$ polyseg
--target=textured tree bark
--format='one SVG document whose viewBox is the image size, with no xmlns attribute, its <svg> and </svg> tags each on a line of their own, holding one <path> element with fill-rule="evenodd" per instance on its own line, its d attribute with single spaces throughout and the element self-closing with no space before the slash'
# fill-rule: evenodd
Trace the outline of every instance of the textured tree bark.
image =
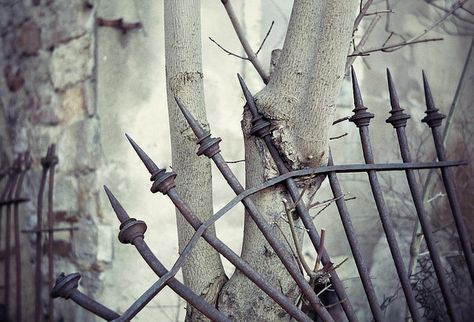
<svg viewBox="0 0 474 322">
<path fill-rule="evenodd" d="M 351 37 L 353 20 L 356 12 L 357 2 L 353 0 L 349 1 L 295 0 L 284 45 L 281 56 L 268 84 L 263 90 L 255 95 L 258 108 L 271 122 L 274 129 L 272 136 L 289 167 L 296 169 L 325 164 L 327 160 L 329 129 L 333 120 L 335 104 L 342 80 Z M 223 310 L 234 320 L 271 321 L 289 320 L 287 314 L 241 274 L 237 271 L 223 288 L 219 300 L 219 308 Z M 242 257 L 291 298 L 297 298 L 299 292 L 293 281 L 280 262 L 251 219 L 246 215 Z M 245 141 L 246 179 L 247 187 L 252 187 L 275 175 L 276 168 L 260 138 L 249 137 L 250 117 L 246 112 L 242 124 Z M 283 199 L 291 200 L 281 185 L 254 195 L 253 199 L 263 215 L 273 226 L 277 235 L 281 236 L 280 228 L 289 241 L 291 237 L 286 223 Z M 312 184 L 310 191 L 319 188 L 318 183 L 303 179 L 302 184 Z"/>
<path fill-rule="evenodd" d="M 202 124 L 207 127 L 204 99 L 201 48 L 200 0 L 166 0 L 164 4 L 166 72 L 168 108 L 171 135 L 173 171 L 177 173 L 177 189 L 184 199 L 199 218 L 204 219 L 213 214 L 212 197 L 211 168 L 209 159 L 196 156 L 196 141 L 195 137 L 175 103 L 174 96 L 179 97 Z M 183 276 L 185 284 L 198 294 L 202 295 L 208 302 L 216 304 L 220 289 L 227 279 L 218 253 L 202 240 L 195 247 L 183 269 Z M 179 246 L 180 252 L 191 237 L 194 231 L 185 221 L 178 211 L 177 218 Z M 202 321 L 206 319 L 196 311 L 188 307 L 187 320 Z"/>
</svg>

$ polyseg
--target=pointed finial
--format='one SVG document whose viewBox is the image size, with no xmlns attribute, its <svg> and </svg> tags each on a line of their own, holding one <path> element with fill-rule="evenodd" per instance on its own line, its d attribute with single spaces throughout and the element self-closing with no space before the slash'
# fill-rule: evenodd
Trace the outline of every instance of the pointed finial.
<svg viewBox="0 0 474 322">
<path fill-rule="evenodd" d="M 362 98 L 360 89 L 355 71 L 353 67 L 354 66 L 351 66 L 351 70 L 352 82 L 353 92 L 354 104 L 356 108 L 363 108 L 364 106 L 364 104 Z"/>
<path fill-rule="evenodd" d="M 239 73 L 237 73 L 238 79 L 241 87 L 248 106 L 253 118 L 256 118 L 261 117 L 260 114 L 257 109 L 254 99 L 245 82 Z"/>
<path fill-rule="evenodd" d="M 132 146 L 140 158 L 151 175 L 153 176 L 160 171 L 160 169 L 153 161 L 138 145 L 128 134 L 125 134 L 125 135 Z"/>
<path fill-rule="evenodd" d="M 205 131 L 199 123 L 191 114 L 188 110 L 176 96 L 175 99 L 177 104 L 187 121 L 193 131 L 198 138 L 198 142 L 197 142 L 200 146 L 197 152 L 198 157 L 203 154 L 210 158 L 216 154 L 220 152 L 219 143 L 221 142 L 221 138 L 213 138 L 210 133 L 206 133 Z"/>
<path fill-rule="evenodd" d="M 369 125 L 370 119 L 374 117 L 373 113 L 367 112 L 367 107 L 365 107 L 362 99 L 361 92 L 359 86 L 354 68 L 351 66 L 352 83 L 353 89 L 353 95 L 355 108 L 353 109 L 354 115 L 348 121 L 355 123 L 357 127 L 365 127 Z"/>
<path fill-rule="evenodd" d="M 205 131 L 204 130 L 197 120 L 194 118 L 190 112 L 184 105 L 179 98 L 175 96 L 175 100 L 179 108 L 190 126 L 197 138 L 199 139 L 206 135 Z"/>
<path fill-rule="evenodd" d="M 422 75 L 424 88 L 425 98 L 425 99 L 427 110 L 436 110 L 433 99 L 430 87 L 425 73 L 423 69 L 422 71 Z"/>
<path fill-rule="evenodd" d="M 269 121 L 264 118 L 261 113 L 259 113 L 257 108 L 253 97 L 243 79 L 238 73 L 237 75 L 246 100 L 247 104 L 252 115 L 252 119 L 251 121 L 253 125 L 250 131 L 250 134 L 255 135 L 255 134 L 262 138 L 267 135 L 271 133 L 270 129 L 271 125 Z"/>
<path fill-rule="evenodd" d="M 437 127 L 441 126 L 442 120 L 446 116 L 439 112 L 439 110 L 435 107 L 429 84 L 426 76 L 424 71 L 422 71 L 424 90 L 425 93 L 426 111 L 425 110 L 426 116 L 421 121 L 427 123 L 430 128 Z"/>
<path fill-rule="evenodd" d="M 399 102 L 398 95 L 395 88 L 394 82 L 389 69 L 387 67 L 387 77 L 391 107 L 390 113 L 391 115 L 386 121 L 387 123 L 391 123 L 394 128 L 405 127 L 407 123 L 407 121 L 410 117 L 408 114 L 404 113 L 404 109 L 401 108 Z"/>
<path fill-rule="evenodd" d="M 120 222 L 121 223 L 123 223 L 130 219 L 129 215 L 127 213 L 119 202 L 113 194 L 108 188 L 105 184 L 104 189 L 106 193 L 110 203 L 114 211 Z"/>
<path fill-rule="evenodd" d="M 388 68 L 386 69 L 387 75 L 388 86 L 390 99 L 392 110 L 397 110 L 401 109 L 399 103 L 398 95 L 396 90 L 390 70 Z"/>
</svg>

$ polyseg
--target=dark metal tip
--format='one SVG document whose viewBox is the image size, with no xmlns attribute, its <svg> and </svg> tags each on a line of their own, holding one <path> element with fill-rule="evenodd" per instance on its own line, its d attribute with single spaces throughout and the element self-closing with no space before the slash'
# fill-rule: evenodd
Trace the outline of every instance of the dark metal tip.
<svg viewBox="0 0 474 322">
<path fill-rule="evenodd" d="M 422 71 L 423 82 L 424 88 L 425 98 L 427 109 L 428 110 L 434 110 L 436 109 L 434 103 L 434 102 L 431 91 L 426 75 L 424 71 Z"/>
<path fill-rule="evenodd" d="M 201 137 L 205 136 L 205 132 L 203 128 L 199 123 L 193 116 L 191 113 L 181 101 L 178 97 L 174 96 L 175 100 L 178 106 L 197 138 L 201 138 Z"/>
<path fill-rule="evenodd" d="M 253 117 L 255 118 L 259 116 L 260 115 L 255 104 L 254 98 L 253 97 L 241 75 L 237 73 L 237 74 L 239 81 L 241 87 L 248 106 Z"/>
<path fill-rule="evenodd" d="M 402 109 L 400 107 L 398 95 L 396 90 L 392 76 L 389 69 L 387 67 L 387 77 L 389 93 L 391 105 L 393 111 Z"/>
<path fill-rule="evenodd" d="M 121 223 L 123 223 L 131 218 L 129 216 L 127 213 L 113 194 L 108 188 L 105 184 L 104 189 L 106 193 L 110 203 L 116 215 Z"/>
<path fill-rule="evenodd" d="M 351 67 L 351 72 L 352 80 L 353 92 L 354 104 L 357 110 L 358 109 L 363 108 L 364 104 L 362 98 L 360 89 L 355 71 L 352 65 Z"/>
<path fill-rule="evenodd" d="M 136 152 L 140 158 L 151 175 L 153 175 L 157 173 L 160 169 L 153 161 L 138 145 L 128 134 L 125 134 L 125 135 Z"/>
</svg>

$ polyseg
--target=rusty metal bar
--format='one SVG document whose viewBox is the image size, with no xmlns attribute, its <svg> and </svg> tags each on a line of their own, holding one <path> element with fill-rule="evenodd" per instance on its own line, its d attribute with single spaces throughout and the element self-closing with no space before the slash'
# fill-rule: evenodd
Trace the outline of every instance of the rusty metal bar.
<svg viewBox="0 0 474 322">
<path fill-rule="evenodd" d="M 232 264 L 286 311 L 298 321 L 310 321 L 310 319 L 300 310 L 285 296 L 279 291 L 271 285 L 246 262 L 235 253 L 217 237 L 205 231 L 203 234 L 204 239 L 221 254 L 229 260 Z M 173 172 L 166 172 L 165 169 L 159 169 L 157 166 L 135 142 L 127 135 L 128 139 L 150 173 L 153 184 L 151 190 L 153 193 L 160 192 L 168 196 L 180 212 L 196 231 L 203 224 L 182 199 L 176 190 L 174 180 L 177 175 Z M 323 315 L 325 321 L 334 321 L 329 314 Z M 325 310 L 321 305 L 321 311 Z"/>
<path fill-rule="evenodd" d="M 443 181 L 455 223 L 470 275 L 472 283 L 474 284 L 474 259 L 472 254 L 471 241 L 465 222 L 463 218 L 452 177 L 451 172 L 445 168 L 441 168 L 441 172 Z M 423 78 L 426 106 L 426 117 L 421 121 L 427 123 L 431 129 L 436 152 L 439 161 L 446 161 L 446 153 L 442 141 L 442 135 L 440 128 L 442 121 L 442 119 L 446 117 L 438 111 L 434 104 L 434 102 L 426 76 L 423 71 Z"/>
<path fill-rule="evenodd" d="M 0 196 L 0 236 L 2 232 L 2 220 L 3 218 L 2 214 L 3 206 L 5 206 L 11 203 L 11 200 L 7 200 L 8 198 L 9 191 L 10 191 L 14 182 L 13 170 L 12 167 L 8 168 L 8 177 L 3 190 Z"/>
<path fill-rule="evenodd" d="M 454 302 L 445 272 L 440 258 L 440 254 L 437 247 L 432 232 L 432 228 L 423 205 L 423 198 L 415 174 L 413 170 L 406 170 L 406 175 L 412 197 L 429 252 L 446 306 L 448 314 L 452 321 L 461 321 L 455 306 Z M 412 161 L 405 129 L 407 121 L 410 117 L 400 106 L 398 97 L 390 71 L 387 68 L 387 75 L 389 90 L 391 105 L 391 116 L 385 121 L 390 124 L 396 129 L 401 155 L 403 162 L 410 162 Z"/>
<path fill-rule="evenodd" d="M 383 194 L 379 183 L 376 171 L 370 170 L 368 174 L 370 184 L 375 203 L 380 217 L 389 247 L 405 296 L 411 316 L 414 322 L 422 321 L 417 310 L 417 305 L 411 287 L 408 274 L 396 239 L 394 227 L 384 200 Z M 366 163 L 370 164 L 374 163 L 373 151 L 371 146 L 368 127 L 370 120 L 374 115 L 367 111 L 367 107 L 364 106 L 354 69 L 351 68 L 352 75 L 353 91 L 355 108 L 353 109 L 354 115 L 348 120 L 354 123 L 359 129 L 364 158 Z"/>
<path fill-rule="evenodd" d="M 321 303 L 316 294 L 304 277 L 299 268 L 294 258 L 289 252 L 282 242 L 275 236 L 271 228 L 263 217 L 254 203 L 250 198 L 242 199 L 242 201 L 248 212 L 248 213 L 280 259 L 305 296 L 312 305 L 315 310 L 319 310 Z M 206 133 L 202 127 L 178 98 L 175 98 L 179 108 L 185 117 L 188 123 L 198 139 L 198 143 L 200 147 L 197 152 L 198 155 L 204 155 L 213 160 L 217 167 L 232 189 L 237 195 L 241 193 L 245 190 L 231 170 L 221 154 L 219 144 L 221 138 L 213 138 L 210 133 Z"/>
<path fill-rule="evenodd" d="M 125 244 L 129 243 L 135 246 L 145 261 L 160 278 L 160 283 L 156 283 L 145 293 L 125 312 L 120 317 L 117 321 L 126 321 L 132 318 L 166 285 L 173 289 L 177 294 L 210 319 L 214 321 L 230 321 L 225 315 L 181 283 L 172 276 L 155 256 L 144 240 L 144 234 L 147 228 L 146 224 L 142 221 L 130 217 L 109 189 L 105 186 L 103 186 L 114 211 L 121 223 L 119 237 L 120 242 Z M 170 276 L 168 280 L 164 280 L 168 276 Z"/>
<path fill-rule="evenodd" d="M 47 151 L 46 156 L 41 159 L 42 168 L 42 172 L 39 189 L 37 203 L 36 247 L 35 253 L 35 257 L 36 261 L 35 265 L 35 322 L 41 322 L 43 319 L 43 315 L 41 302 L 42 274 L 41 268 L 42 258 L 42 221 L 43 199 L 44 191 L 46 183 L 47 175 L 49 169 L 51 154 L 51 147 L 48 147 Z"/>
<path fill-rule="evenodd" d="M 370 275 L 359 248 L 355 230 L 344 198 L 339 198 L 344 195 L 340 186 L 339 181 L 335 172 L 329 172 L 328 177 L 330 185 L 336 204 L 346 235 L 348 241 L 359 273 L 359 275 L 367 297 L 371 311 L 376 322 L 381 322 L 385 320 L 379 304 L 375 290 L 371 281 Z M 328 162 L 328 166 L 333 166 L 333 159 L 330 151 Z"/>
<path fill-rule="evenodd" d="M 14 211 L 14 229 L 15 251 L 16 280 L 16 315 L 15 317 L 16 321 L 22 321 L 22 281 L 21 254 L 20 231 L 19 217 L 20 219 L 19 207 L 20 203 L 16 203 L 13 205 Z M 20 199 L 20 195 L 22 191 L 22 187 L 24 180 L 25 176 L 31 165 L 31 161 L 30 156 L 28 151 L 21 155 L 20 172 L 16 189 L 14 196 L 15 199 Z"/>
<path fill-rule="evenodd" d="M 58 162 L 58 158 L 56 155 L 56 147 L 54 143 L 50 147 L 49 169 L 48 201 L 47 223 L 48 231 L 47 255 L 48 259 L 48 289 L 52 289 L 54 285 L 54 267 L 53 248 L 54 234 L 53 225 L 54 227 L 53 208 L 54 184 L 54 180 L 55 168 Z M 48 321 L 54 321 L 54 302 L 52 297 L 48 297 Z"/>
<path fill-rule="evenodd" d="M 270 123 L 258 112 L 255 102 L 249 90 L 241 76 L 238 73 L 238 78 L 248 105 L 250 111 L 252 115 L 252 127 L 250 131 L 250 135 L 255 135 L 263 139 L 277 167 L 280 174 L 285 174 L 290 172 L 286 166 L 279 152 L 273 143 L 271 137 Z M 320 237 L 311 216 L 300 195 L 297 185 L 293 179 L 289 178 L 285 182 L 288 191 L 295 205 L 297 211 L 307 231 L 313 245 L 316 250 L 320 249 Z M 330 279 L 332 285 L 339 299 L 341 305 L 349 321 L 351 322 L 358 321 L 351 304 L 346 292 L 344 286 L 340 280 L 336 271 L 332 271 Z M 324 266 L 331 262 L 327 252 L 324 248 L 321 254 L 321 259 Z M 337 310 L 339 305 L 335 305 L 332 310 Z"/>
<path fill-rule="evenodd" d="M 84 294 L 78 290 L 79 281 L 82 276 L 78 273 L 73 273 L 66 276 L 64 273 L 61 273 L 56 280 L 54 287 L 50 294 L 52 298 L 56 298 L 60 297 L 66 299 L 70 299 L 90 312 L 108 321 L 114 320 L 120 316 L 117 313 L 92 299 Z"/>
<path fill-rule="evenodd" d="M 11 221 L 12 211 L 12 204 L 8 204 L 6 207 L 6 211 L 5 244 L 5 264 L 4 281 L 5 307 L 6 311 L 6 315 L 9 316 L 10 306 L 10 273 L 11 267 L 10 263 L 11 249 L 11 233 L 12 225 Z M 15 193 L 19 178 L 21 170 L 21 156 L 18 156 L 13 165 L 13 176 L 14 178 L 8 194 L 8 199 L 12 199 Z"/>
<path fill-rule="evenodd" d="M 0 201 L 0 206 L 9 205 L 14 205 L 23 203 L 28 202 L 31 200 L 28 198 L 21 197 L 17 198 L 13 197 L 12 199 L 3 201 Z"/>
</svg>

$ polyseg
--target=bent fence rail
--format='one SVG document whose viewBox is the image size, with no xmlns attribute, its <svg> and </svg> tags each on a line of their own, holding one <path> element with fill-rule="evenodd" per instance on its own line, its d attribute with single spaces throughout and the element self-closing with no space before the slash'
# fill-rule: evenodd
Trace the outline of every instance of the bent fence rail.
<svg viewBox="0 0 474 322">
<path fill-rule="evenodd" d="M 193 292 L 174 277 L 185 262 L 198 239 L 203 238 L 297 321 L 311 321 L 309 313 L 318 315 L 322 321 L 333 321 L 334 310 L 344 314 L 349 321 L 357 321 L 351 302 L 323 245 L 323 238 L 319 234 L 293 178 L 311 175 L 327 175 L 332 192 L 343 226 L 374 320 L 384 321 L 383 313 L 358 243 L 355 231 L 337 174 L 361 172 L 367 173 L 373 197 L 412 320 L 421 321 L 420 314 L 406 267 L 395 234 L 395 229 L 387 208 L 377 174 L 381 171 L 404 171 L 441 291 L 448 316 L 453 321 L 461 321 L 452 292 L 449 286 L 427 213 L 424 207 L 421 191 L 414 170 L 435 169 L 441 172 L 443 181 L 472 283 L 474 279 L 474 265 L 470 240 L 459 206 L 449 167 L 465 165 L 467 161 L 447 161 L 441 139 L 440 128 L 444 116 L 435 108 L 428 83 L 423 73 L 423 78 L 427 110 L 423 121 L 431 128 L 438 161 L 422 163 L 412 163 L 405 127 L 410 116 L 401 108 L 391 75 L 387 70 L 391 107 L 391 115 L 386 121 L 394 127 L 398 140 L 402 163 L 379 164 L 375 163 L 369 135 L 369 122 L 374 116 L 364 105 L 354 70 L 352 70 L 353 91 L 355 108 L 353 116 L 348 120 L 358 126 L 365 164 L 334 165 L 334 160 L 330 154 L 327 166 L 290 172 L 270 137 L 271 131 L 270 123 L 259 113 L 249 90 L 239 75 L 239 80 L 252 116 L 251 134 L 259 137 L 263 140 L 280 174 L 257 187 L 245 190 L 234 175 L 221 155 L 219 145 L 221 139 L 212 137 L 205 131 L 181 102 L 177 98 L 177 103 L 197 138 L 199 146 L 197 154 L 206 156 L 212 160 L 237 196 L 205 222 L 201 222 L 183 200 L 175 188 L 175 173 L 158 168 L 149 156 L 128 136 L 129 141 L 151 175 L 153 193 L 159 192 L 169 197 L 179 211 L 194 228 L 196 232 L 170 270 L 166 269 L 144 241 L 144 234 L 147 229 L 145 222 L 130 217 L 109 189 L 104 187 L 110 202 L 120 222 L 119 240 L 123 243 L 134 245 L 145 261 L 160 278 L 123 313 L 119 314 L 90 298 L 78 290 L 80 274 L 59 275 L 50 296 L 70 299 L 91 312 L 109 321 L 129 321 L 167 285 L 191 305 L 211 319 L 217 321 L 229 321 L 228 317 Z M 322 303 L 318 293 L 303 274 L 295 258 L 284 244 L 272 232 L 269 225 L 248 196 L 278 183 L 284 183 L 293 201 L 297 213 L 307 231 L 313 247 L 321 258 L 323 266 L 337 297 L 336 306 L 326 307 L 329 303 Z M 284 295 L 220 240 L 205 231 L 239 202 L 243 203 L 247 211 L 284 265 L 300 289 L 307 303 L 304 307 L 298 306 Z"/>
</svg>

